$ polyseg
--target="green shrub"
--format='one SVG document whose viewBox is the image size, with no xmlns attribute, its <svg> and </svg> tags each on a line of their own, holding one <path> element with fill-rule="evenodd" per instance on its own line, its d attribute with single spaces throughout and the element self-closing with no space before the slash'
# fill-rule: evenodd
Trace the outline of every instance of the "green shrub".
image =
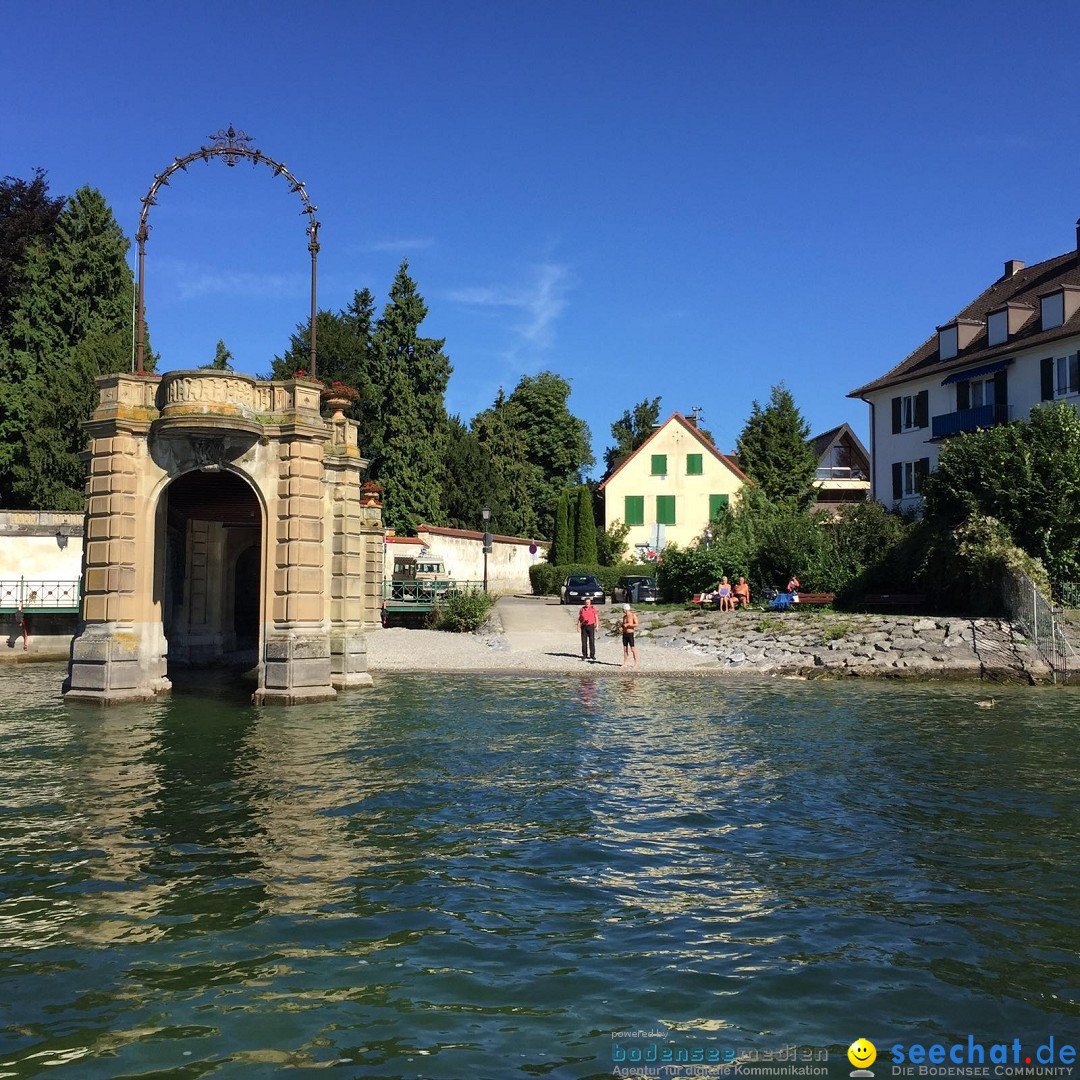
<svg viewBox="0 0 1080 1080">
<path fill-rule="evenodd" d="M 486 620 L 495 601 L 492 596 L 477 589 L 448 592 L 436 607 L 434 624 L 436 629 L 457 632 L 471 632 L 480 628 Z"/>
</svg>

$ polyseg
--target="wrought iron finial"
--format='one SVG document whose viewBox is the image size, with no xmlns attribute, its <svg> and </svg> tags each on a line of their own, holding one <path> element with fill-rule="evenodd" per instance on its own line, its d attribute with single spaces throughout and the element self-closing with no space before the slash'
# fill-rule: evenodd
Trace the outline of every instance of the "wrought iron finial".
<svg viewBox="0 0 1080 1080">
<path fill-rule="evenodd" d="M 248 156 L 252 153 L 247 145 L 254 141 L 252 137 L 241 131 L 237 132 L 231 124 L 227 130 L 221 129 L 215 134 L 207 136 L 210 141 L 211 145 L 208 149 L 213 149 L 222 154 L 228 166 L 233 167 L 240 157 Z M 230 154 L 229 151 L 237 151 Z"/>
</svg>

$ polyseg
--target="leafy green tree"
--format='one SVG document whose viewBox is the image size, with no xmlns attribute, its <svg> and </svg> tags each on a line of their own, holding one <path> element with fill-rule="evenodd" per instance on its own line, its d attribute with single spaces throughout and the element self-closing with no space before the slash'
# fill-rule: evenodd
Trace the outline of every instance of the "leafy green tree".
<svg viewBox="0 0 1080 1080">
<path fill-rule="evenodd" d="M 373 332 L 373 382 L 377 399 L 372 403 L 383 440 L 372 452 L 371 475 L 384 486 L 384 519 L 387 525 L 403 532 L 414 531 L 422 523 L 439 523 L 442 519 L 440 484 L 443 475 L 442 462 L 447 438 L 448 422 L 445 406 L 445 395 L 452 367 L 443 350 L 446 341 L 421 337 L 418 329 L 429 311 L 408 271 L 408 261 L 403 261 L 392 285 L 389 300 Z"/>
<path fill-rule="evenodd" d="M 574 536 L 574 561 L 580 564 L 598 565 L 597 534 L 592 505 L 593 501 L 591 492 L 585 484 L 577 489 Z"/>
<path fill-rule="evenodd" d="M 0 341 L 0 502 L 13 508 L 80 509 L 83 504 L 83 468 L 79 455 L 87 442 L 81 426 L 96 406 L 98 396 L 95 380 L 101 374 L 129 369 L 131 362 L 131 315 L 134 281 L 125 257 L 129 245 L 100 192 L 84 186 L 71 197 L 57 219 L 52 244 L 37 243 L 29 248 L 19 291 Z"/>
<path fill-rule="evenodd" d="M 595 462 L 590 448 L 591 438 L 587 424 L 570 412 L 567 404 L 571 389 L 569 383 L 559 375 L 546 371 L 534 376 L 524 376 L 506 401 L 512 425 L 523 435 L 530 471 L 528 496 L 537 518 L 537 530 L 540 535 L 552 535 L 555 501 L 562 489 L 582 483 L 584 470 Z"/>
<path fill-rule="evenodd" d="M 937 469 L 924 481 L 924 516 L 929 527 L 943 533 L 954 529 L 973 516 L 994 519 L 1026 553 L 1042 562 L 1054 582 L 1080 581 L 1080 417 L 1074 407 L 1063 402 L 1035 407 L 1026 419 L 950 439 L 942 448 Z"/>
<path fill-rule="evenodd" d="M 24 264 L 30 249 L 35 245 L 47 247 L 51 244 L 57 220 L 66 201 L 63 197 L 49 198 L 46 173 L 39 167 L 30 182 L 7 175 L 0 183 L 0 327 L 6 326 L 10 320 L 15 302 L 22 289 L 24 281 Z"/>
<path fill-rule="evenodd" d="M 233 369 L 231 361 L 234 359 L 233 354 L 227 348 L 223 339 L 219 339 L 216 349 L 214 360 L 210 363 L 202 366 L 202 368 L 226 371 L 232 371 Z"/>
<path fill-rule="evenodd" d="M 599 564 L 603 566 L 617 566 L 624 559 L 627 549 L 627 537 L 631 528 L 616 518 L 603 529 L 597 532 L 597 551 Z"/>
<path fill-rule="evenodd" d="M 555 521 L 552 543 L 549 548 L 548 561 L 556 566 L 568 565 L 574 561 L 574 551 L 573 536 L 570 524 L 570 501 L 568 492 L 564 491 L 559 497 L 556 504 Z"/>
<path fill-rule="evenodd" d="M 809 427 L 794 403 L 792 395 L 782 383 L 772 388 L 770 402 L 763 409 L 755 399 L 750 417 L 737 441 L 740 468 L 758 484 L 772 502 L 806 509 L 815 501 L 814 483 L 818 461 L 809 440 Z"/>
<path fill-rule="evenodd" d="M 611 435 L 615 441 L 614 445 L 606 449 L 604 455 L 605 475 L 609 475 L 650 437 L 659 419 L 661 398 L 658 396 L 651 400 L 645 399 L 630 410 L 626 410 L 623 415 L 611 425 Z"/>
</svg>

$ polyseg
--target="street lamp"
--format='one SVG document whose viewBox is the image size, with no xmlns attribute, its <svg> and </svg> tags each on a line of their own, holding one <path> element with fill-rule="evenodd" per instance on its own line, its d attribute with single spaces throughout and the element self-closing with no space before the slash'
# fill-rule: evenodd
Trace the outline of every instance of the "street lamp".
<svg viewBox="0 0 1080 1080">
<path fill-rule="evenodd" d="M 488 530 L 491 516 L 491 511 L 488 505 L 485 504 L 481 511 L 482 517 L 484 524 L 483 547 L 484 566 L 483 573 L 483 589 L 486 595 L 488 589 L 488 556 L 492 549 L 492 538 L 491 534 Z"/>
</svg>

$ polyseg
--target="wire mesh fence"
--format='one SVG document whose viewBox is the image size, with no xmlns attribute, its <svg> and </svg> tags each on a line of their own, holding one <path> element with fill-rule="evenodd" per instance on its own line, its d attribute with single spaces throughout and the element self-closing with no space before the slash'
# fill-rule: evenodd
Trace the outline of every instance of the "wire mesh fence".
<svg viewBox="0 0 1080 1080">
<path fill-rule="evenodd" d="M 1032 640 L 1040 654 L 1052 670 L 1055 682 L 1067 683 L 1077 673 L 1080 663 L 1062 627 L 1058 611 L 1048 599 L 1044 597 L 1030 577 L 1018 570 L 1006 574 L 1003 583 L 1003 600 L 1010 619 L 1021 627 Z"/>
</svg>

